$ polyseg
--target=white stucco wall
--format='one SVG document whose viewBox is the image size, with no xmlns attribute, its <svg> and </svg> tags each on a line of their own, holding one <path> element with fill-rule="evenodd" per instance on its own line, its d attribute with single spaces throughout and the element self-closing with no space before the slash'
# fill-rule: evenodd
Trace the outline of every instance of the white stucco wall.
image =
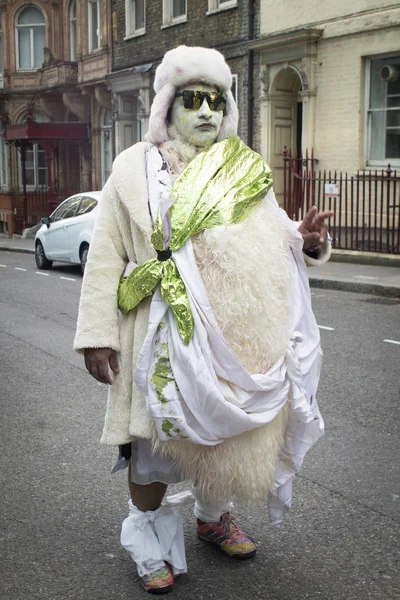
<svg viewBox="0 0 400 600">
<path fill-rule="evenodd" d="M 269 43 L 292 30 L 291 34 L 282 36 L 286 41 L 277 52 L 282 55 L 282 67 L 290 54 L 291 38 L 295 39 L 296 31 L 306 28 L 317 29 L 321 32 L 312 61 L 315 72 L 315 87 L 312 86 L 315 104 L 314 123 L 309 122 L 307 136 L 303 127 L 303 139 L 313 139 L 314 154 L 320 161 L 320 168 L 354 171 L 366 166 L 366 149 L 365 112 L 367 108 L 367 99 L 365 78 L 367 58 L 395 54 L 400 55 L 400 1 L 388 0 L 383 4 L 376 0 L 355 0 L 351 3 L 346 0 L 326 1 L 304 0 L 300 9 L 294 0 L 274 4 L 267 0 L 261 3 L 262 26 L 260 36 Z M 275 52 L 271 69 L 281 68 L 279 61 Z M 270 123 L 264 125 L 264 139 Z"/>
<path fill-rule="evenodd" d="M 366 57 L 395 53 L 400 54 L 400 24 L 399 27 L 383 31 L 368 32 L 350 36 L 322 39 L 318 44 L 317 60 L 318 60 L 316 81 L 317 85 L 315 119 L 315 154 L 320 160 L 321 167 L 353 171 L 366 165 L 365 146 L 365 113 L 367 106 L 367 99 L 365 81 L 365 69 Z"/>
<path fill-rule="evenodd" d="M 313 27 L 326 24 L 330 22 L 338 24 L 342 20 L 341 26 L 345 28 L 345 22 L 354 20 L 355 16 L 365 16 L 370 19 L 375 20 L 374 13 L 384 13 L 400 5 L 398 0 L 354 0 L 350 2 L 346 0 L 335 0 L 334 2 L 326 0 L 304 0 L 300 3 L 296 0 L 287 0 L 279 2 L 275 0 L 262 0 L 260 8 L 261 14 L 260 32 L 261 36 L 304 27 Z"/>
</svg>

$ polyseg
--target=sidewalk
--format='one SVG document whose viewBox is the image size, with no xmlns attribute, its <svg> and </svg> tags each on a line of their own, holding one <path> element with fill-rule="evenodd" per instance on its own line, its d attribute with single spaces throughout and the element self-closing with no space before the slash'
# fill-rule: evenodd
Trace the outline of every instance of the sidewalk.
<svg viewBox="0 0 400 600">
<path fill-rule="evenodd" d="M 334 289 L 355 292 L 373 294 L 400 299 L 400 263 L 396 266 L 369 265 L 365 264 L 337 262 L 331 259 L 329 262 L 319 267 L 309 268 L 309 278 L 310 286 L 317 288 Z"/>
<path fill-rule="evenodd" d="M 375 294 L 395 298 L 400 298 L 400 256 L 394 256 L 376 255 L 376 262 L 372 253 L 349 253 L 339 252 L 334 254 L 329 262 L 322 266 L 309 269 L 309 279 L 311 287 L 342 290 L 362 293 Z M 15 237 L 10 239 L 0 233 L 0 252 L 4 251 L 28 253 L 34 253 L 34 240 Z M 367 261 L 371 263 L 378 262 L 381 264 L 361 264 Z"/>
<path fill-rule="evenodd" d="M 9 238 L 4 234 L 0 234 L 0 251 L 5 251 L 25 253 L 30 253 L 34 254 L 34 239 L 22 239 L 21 237 L 17 237 Z"/>
</svg>

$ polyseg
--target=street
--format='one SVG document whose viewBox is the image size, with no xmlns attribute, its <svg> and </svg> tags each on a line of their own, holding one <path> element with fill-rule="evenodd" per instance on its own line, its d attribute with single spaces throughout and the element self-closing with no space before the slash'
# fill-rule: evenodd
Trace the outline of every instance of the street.
<svg viewBox="0 0 400 600">
<path fill-rule="evenodd" d="M 0 252 L 0 380 L 1 492 L 0 515 L 0 600 L 124 600 L 148 597 L 139 586 L 132 560 L 119 545 L 120 524 L 127 514 L 126 473 L 109 474 L 116 458 L 116 449 L 99 445 L 106 399 L 106 388 L 87 375 L 83 361 L 72 349 L 82 276 L 78 267 L 56 264 L 52 270 L 37 272 L 33 255 Z M 184 520 L 189 574 L 178 578 L 172 598 L 186 600 L 261 598 L 275 600 L 382 600 L 400 598 L 399 550 L 400 518 L 399 427 L 400 300 L 340 291 L 312 289 L 313 304 L 322 339 L 324 362 L 319 391 L 319 403 L 326 425 L 326 437 L 312 450 L 295 482 L 292 509 L 281 528 L 269 526 L 265 507 L 237 507 L 240 525 L 259 543 L 255 560 L 235 562 L 196 538 L 192 507 L 180 507 Z M 187 488 L 187 483 L 171 488 L 171 493 Z"/>
</svg>

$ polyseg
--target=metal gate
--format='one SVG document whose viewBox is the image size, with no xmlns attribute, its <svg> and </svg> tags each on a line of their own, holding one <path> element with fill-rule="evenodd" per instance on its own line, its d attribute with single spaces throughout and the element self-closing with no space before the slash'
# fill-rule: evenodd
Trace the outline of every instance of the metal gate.
<svg viewBox="0 0 400 600">
<path fill-rule="evenodd" d="M 283 153 L 284 173 L 284 209 L 293 220 L 301 220 L 304 214 L 315 204 L 319 210 L 335 210 L 335 216 L 330 222 L 330 230 L 333 240 L 333 247 L 342 249 L 400 254 L 400 174 L 389 165 L 384 169 L 376 170 L 359 170 L 353 175 L 341 172 L 316 170 L 318 160 L 306 151 L 304 155 L 297 158 L 293 157 L 285 146 Z"/>
</svg>

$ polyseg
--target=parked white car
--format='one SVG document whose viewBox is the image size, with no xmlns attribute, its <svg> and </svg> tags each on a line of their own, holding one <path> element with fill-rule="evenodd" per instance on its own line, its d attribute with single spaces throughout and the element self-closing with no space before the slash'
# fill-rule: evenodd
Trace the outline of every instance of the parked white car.
<svg viewBox="0 0 400 600">
<path fill-rule="evenodd" d="M 38 269 L 51 269 L 53 261 L 64 262 L 81 265 L 82 274 L 84 270 L 97 211 L 97 207 L 100 196 L 100 192 L 95 191 L 76 194 L 68 198 L 59 205 L 48 218 L 44 216 L 41 220 L 43 224 L 36 234 L 35 239 L 35 259 Z"/>
</svg>

